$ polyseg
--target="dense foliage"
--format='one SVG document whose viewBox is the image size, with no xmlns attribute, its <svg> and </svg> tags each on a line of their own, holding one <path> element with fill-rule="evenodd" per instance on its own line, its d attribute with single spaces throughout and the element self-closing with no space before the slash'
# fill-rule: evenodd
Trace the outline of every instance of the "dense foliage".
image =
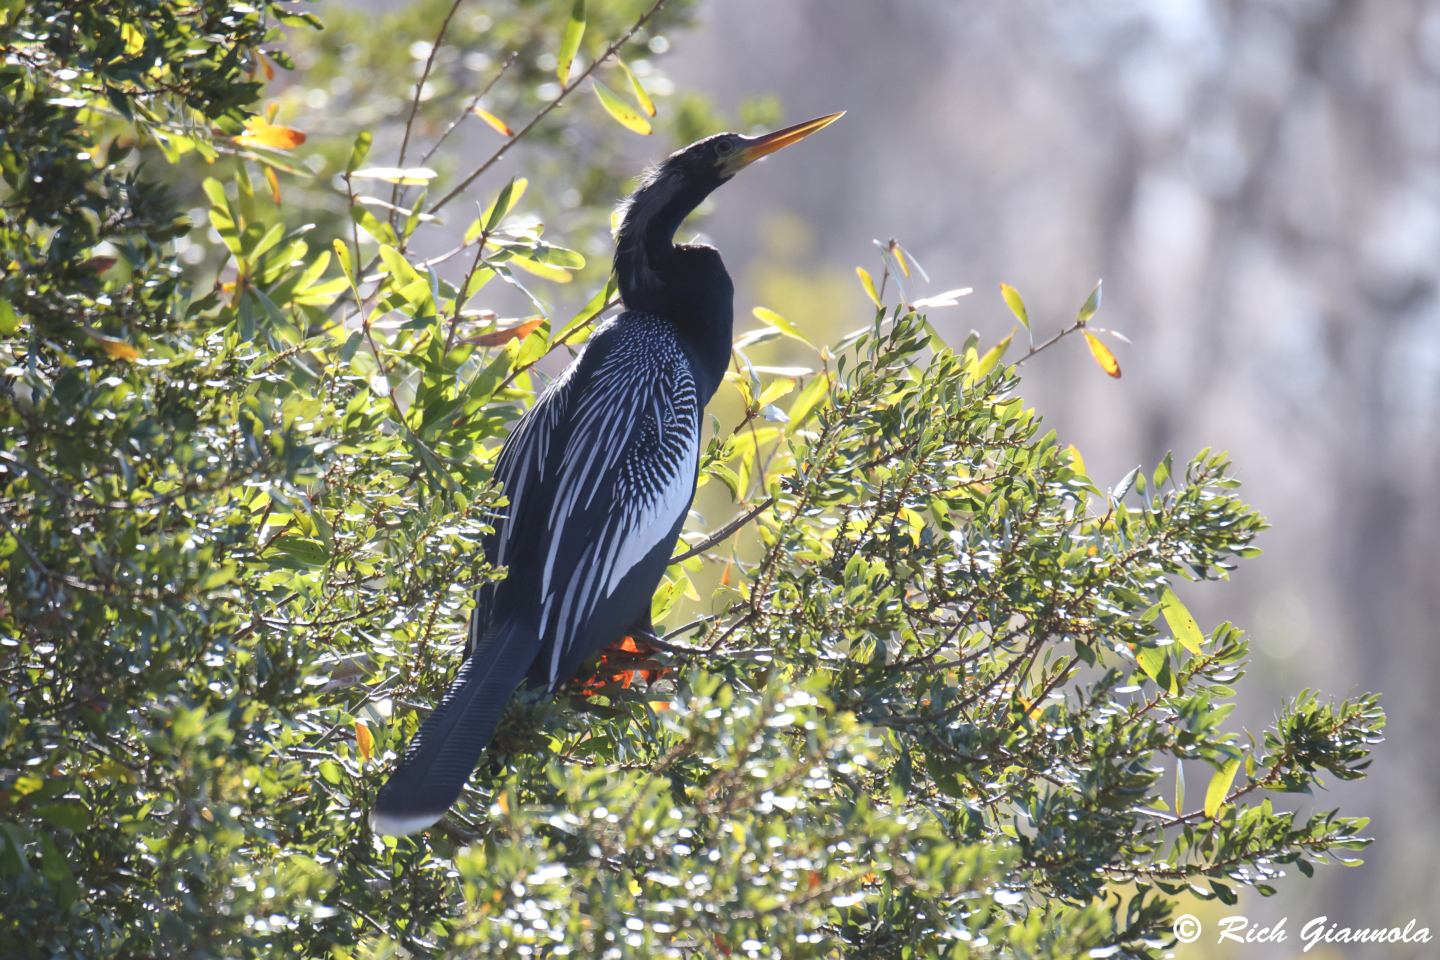
<svg viewBox="0 0 1440 960">
<path fill-rule="evenodd" d="M 813 367 L 780 372 L 751 364 L 748 351 L 770 336 L 809 342 L 783 318 L 741 339 L 731 380 L 745 412 L 737 428 L 716 422 L 701 479 L 728 489 L 752 522 L 713 538 L 697 528 L 654 601 L 658 622 L 700 612 L 639 664 L 616 661 L 554 700 L 518 696 L 457 810 L 420 838 L 376 838 L 364 818 L 382 771 L 449 678 L 472 585 L 492 576 L 476 545 L 504 495 L 486 484 L 497 444 L 543 382 L 537 363 L 577 347 L 614 298 L 605 285 L 569 321 L 541 314 L 506 328 L 480 308 L 495 288 L 586 270 L 585 259 L 518 215 L 525 184 L 491 184 L 450 281 L 409 251 L 434 173 L 366 170 L 367 134 L 342 157 L 346 222 L 312 229 L 285 221 L 275 170 L 296 169 L 294 136 L 250 113 L 284 24 L 309 29 L 290 5 L 102 1 L 3 5 L 0 152 L 0 347 L 5 365 L 0 420 L 0 950 L 7 956 L 545 956 L 959 957 L 1160 955 L 1179 893 L 1224 899 L 1362 844 L 1363 821 L 1280 812 L 1271 794 L 1310 791 L 1321 775 L 1359 777 L 1383 719 L 1373 696 L 1331 704 L 1302 693 L 1257 741 L 1223 728 L 1246 643 L 1229 623 L 1203 633 L 1169 585 L 1224 576 L 1264 523 L 1237 498 L 1222 455 L 1133 474 L 1105 493 L 1018 397 L 1015 369 L 971 340 L 951 351 L 907 305 L 877 306 L 873 325 L 816 354 Z M 584 74 L 649 8 L 565 3 L 490 7 L 508 46 L 582 53 L 537 112 L 572 95 Z M 176 240 L 194 228 L 176 209 L 158 151 L 173 160 L 209 157 L 202 189 L 224 272 L 196 283 L 176 261 Z M 1182 761 L 1210 773 L 1202 800 L 1160 788 Z M 362 200 L 360 182 L 379 177 L 399 209 Z"/>
</svg>

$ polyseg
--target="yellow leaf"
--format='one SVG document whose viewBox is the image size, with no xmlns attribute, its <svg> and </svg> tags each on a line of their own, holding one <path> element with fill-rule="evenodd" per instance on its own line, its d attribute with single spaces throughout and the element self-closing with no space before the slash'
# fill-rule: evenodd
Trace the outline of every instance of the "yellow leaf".
<svg viewBox="0 0 1440 960">
<path fill-rule="evenodd" d="M 892 244 L 892 251 L 898 266 L 905 277 L 909 279 L 911 275 L 907 259 L 903 250 L 898 244 Z"/>
<path fill-rule="evenodd" d="M 272 101 L 266 108 L 264 118 L 267 123 L 273 124 L 278 113 L 279 105 L 279 101 Z"/>
<path fill-rule="evenodd" d="M 264 167 L 264 174 L 267 182 L 270 188 L 272 198 L 277 206 L 281 204 L 281 197 L 280 188 L 277 175 L 273 167 L 266 165 Z"/>
<path fill-rule="evenodd" d="M 545 318 L 538 316 L 527 319 L 518 325 L 467 338 L 461 342 L 487 347 L 499 346 L 517 338 L 523 339 L 540 326 Z"/>
<path fill-rule="evenodd" d="M 121 27 L 121 35 L 125 43 L 126 55 L 132 57 L 141 53 L 145 45 L 145 33 L 131 23 L 124 23 Z"/>
<path fill-rule="evenodd" d="M 270 63 L 268 58 L 263 53 L 257 56 L 267 81 L 273 80 L 275 76 L 274 70 Z"/>
<path fill-rule="evenodd" d="M 752 312 L 755 317 L 785 335 L 803 343 L 815 350 L 814 344 L 805 337 L 793 323 L 771 310 L 761 307 L 754 307 Z"/>
<path fill-rule="evenodd" d="M 828 375 L 823 373 L 815 376 L 796 399 L 788 412 L 789 420 L 786 429 L 793 432 L 812 411 L 829 399 L 829 382 Z"/>
<path fill-rule="evenodd" d="M 530 273 L 557 283 L 570 283 L 573 278 L 570 272 L 563 268 L 550 264 L 513 256 L 507 263 L 518 267 Z"/>
<path fill-rule="evenodd" d="M 578 50 L 585 28 L 586 15 L 585 0 L 575 0 L 563 36 L 557 59 L 557 77 L 562 88 L 568 83 L 570 70 Z"/>
<path fill-rule="evenodd" d="M 1228 796 L 1233 782 L 1240 765 L 1240 759 L 1229 759 L 1212 777 L 1206 792 L 1204 810 L 1206 817 L 1213 819 L 1218 815 Z"/>
<path fill-rule="evenodd" d="M 273 125 L 262 117 L 252 117 L 246 120 L 246 132 L 232 139 L 235 143 L 242 146 L 263 147 L 286 150 L 292 149 L 306 142 L 306 135 L 299 130 L 285 126 Z"/>
<path fill-rule="evenodd" d="M 777 377 L 764 390 L 757 401 L 757 406 L 763 408 L 793 391 L 796 385 L 796 381 L 788 377 Z"/>
<path fill-rule="evenodd" d="M 474 113 L 487 124 L 504 136 L 513 138 L 514 134 L 507 124 L 494 115 L 477 107 L 472 108 Z"/>
<path fill-rule="evenodd" d="M 1077 473 L 1083 475 L 1088 476 L 1084 459 L 1081 453 L 1077 447 L 1072 444 L 1067 446 L 1066 451 L 1070 459 L 1072 469 Z"/>
<path fill-rule="evenodd" d="M 1002 282 L 1001 287 L 1002 296 L 1010 310 L 1028 331 L 1030 325 L 1027 312 L 1020 295 L 1014 287 Z"/>
<path fill-rule="evenodd" d="M 1014 328 L 1011 333 L 980 358 L 977 369 L 977 377 L 984 377 L 990 373 L 1008 349 L 1018 328 Z"/>
<path fill-rule="evenodd" d="M 864 289 L 867 294 L 877 307 L 883 307 L 883 304 L 878 294 L 872 278 L 864 268 L 857 266 L 856 272 Z"/>
<path fill-rule="evenodd" d="M 651 124 L 642 114 L 599 81 L 592 77 L 592 84 L 597 97 L 604 108 L 615 120 L 628 129 L 642 135 L 649 135 L 652 130 Z"/>
<path fill-rule="evenodd" d="M 1201 655 L 1204 636 L 1197 622 L 1180 600 L 1167 586 L 1161 595 L 1161 611 L 1176 640 L 1192 653 Z"/>
<path fill-rule="evenodd" d="M 641 85 L 638 79 L 627 65 L 617 56 L 613 59 L 629 80 L 637 101 L 647 115 L 654 117 L 657 111 L 651 99 Z"/>
<path fill-rule="evenodd" d="M 1120 378 L 1122 374 L 1120 366 L 1113 353 L 1097 338 L 1087 330 L 1083 332 L 1087 343 L 1096 361 L 1107 374 L 1113 378 Z"/>
<path fill-rule="evenodd" d="M 371 759 L 373 752 L 373 736 L 366 724 L 361 721 L 356 721 L 354 725 L 356 744 L 362 760 L 367 761 Z"/>
<path fill-rule="evenodd" d="M 83 327 L 84 332 L 99 345 L 104 352 L 111 357 L 128 361 L 138 359 L 140 355 L 139 351 L 132 345 L 122 340 L 110 337 L 88 327 Z"/>
</svg>

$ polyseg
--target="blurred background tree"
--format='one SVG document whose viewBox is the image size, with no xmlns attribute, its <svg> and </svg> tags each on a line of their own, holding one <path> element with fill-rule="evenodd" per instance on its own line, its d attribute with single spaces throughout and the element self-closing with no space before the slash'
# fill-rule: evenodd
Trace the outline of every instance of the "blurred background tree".
<svg viewBox="0 0 1440 960">
<path fill-rule="evenodd" d="M 1362 844 L 1363 821 L 1278 814 L 1258 801 L 1264 790 L 1308 790 L 1318 769 L 1355 778 L 1382 719 L 1370 697 L 1332 706 L 1303 696 L 1253 745 L 1221 726 L 1246 647 L 1229 623 L 1203 634 L 1167 584 L 1221 576 L 1264 523 L 1236 499 L 1224 457 L 1130 473 L 1107 493 L 1024 405 L 993 341 L 949 335 L 954 352 L 914 313 L 912 258 L 887 245 L 878 295 L 838 329 L 833 319 L 862 288 L 843 273 L 812 267 L 825 247 L 803 216 L 756 217 L 767 235 L 747 273 L 771 311 L 739 339 L 733 389 L 719 405 L 699 512 L 755 516 L 740 534 L 713 539 L 701 514 L 685 538 L 701 552 L 676 567 L 656 599 L 657 621 L 691 622 L 645 664 L 619 660 L 554 704 L 520 697 L 457 813 L 421 840 L 377 841 L 363 821 L 378 770 L 448 679 L 471 585 L 490 575 L 475 544 L 500 496 L 484 485 L 499 438 L 608 306 L 608 207 L 654 147 L 637 147 L 636 129 L 654 127 L 674 147 L 723 127 L 774 126 L 782 107 L 765 89 L 732 101 L 729 115 L 674 87 L 667 56 L 694 8 L 680 3 L 420 3 L 371 15 L 326 6 L 326 31 L 298 4 L 193 6 L 153 3 L 11 4 L 4 9 L 5 369 L 0 844 L 5 950 L 18 955 L 355 955 L 468 951 L 519 955 L 988 956 L 1154 955 L 1167 940 L 1169 899 L 1187 885 L 1228 903 L 1247 884 L 1268 892 L 1280 863 L 1309 863 Z M 1189 761 L 1197 789 L 1162 781 L 1159 760 Z"/>
</svg>

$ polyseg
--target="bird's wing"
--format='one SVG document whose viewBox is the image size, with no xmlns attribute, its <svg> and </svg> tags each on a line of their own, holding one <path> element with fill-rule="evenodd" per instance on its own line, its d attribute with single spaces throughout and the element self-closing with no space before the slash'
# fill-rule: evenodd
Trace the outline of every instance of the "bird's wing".
<svg viewBox="0 0 1440 960">
<path fill-rule="evenodd" d="M 540 522 L 544 563 L 540 573 L 542 662 L 551 690 L 560 685 L 583 659 L 618 636 L 597 636 L 590 618 L 600 604 L 611 597 L 627 574 L 662 546 L 668 551 L 693 498 L 700 437 L 700 399 L 689 361 L 667 321 L 631 313 L 615 326 L 599 358 L 575 389 L 565 450 L 550 452 L 556 475 L 545 486 L 551 497 L 548 511 L 528 515 Z M 634 603 L 647 607 L 654 584 Z"/>
<path fill-rule="evenodd" d="M 516 522 L 528 500 L 536 495 L 543 481 L 552 443 L 568 412 L 571 387 L 579 362 L 578 358 L 556 377 L 516 425 L 501 448 L 492 477 L 500 483 L 508 502 L 486 542 L 487 559 L 495 567 L 508 563 L 507 554 L 516 537 Z M 469 623 L 466 652 L 473 651 L 490 626 L 491 609 L 496 587 L 495 583 L 485 583 L 476 588 L 474 609 Z"/>
</svg>

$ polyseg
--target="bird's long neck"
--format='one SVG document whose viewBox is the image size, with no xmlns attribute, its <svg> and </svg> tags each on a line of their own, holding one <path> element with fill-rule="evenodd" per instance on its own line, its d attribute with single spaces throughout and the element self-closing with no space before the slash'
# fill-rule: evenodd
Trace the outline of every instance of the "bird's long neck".
<svg viewBox="0 0 1440 960">
<path fill-rule="evenodd" d="M 733 323 L 733 285 L 718 251 L 705 245 L 675 244 L 673 239 L 682 222 L 710 192 L 663 172 L 643 185 L 629 201 L 618 233 L 615 266 L 621 297 L 627 309 L 654 314 L 668 319 L 701 363 L 698 372 L 706 383 L 706 399 L 719 383 L 729 362 Z"/>
</svg>

